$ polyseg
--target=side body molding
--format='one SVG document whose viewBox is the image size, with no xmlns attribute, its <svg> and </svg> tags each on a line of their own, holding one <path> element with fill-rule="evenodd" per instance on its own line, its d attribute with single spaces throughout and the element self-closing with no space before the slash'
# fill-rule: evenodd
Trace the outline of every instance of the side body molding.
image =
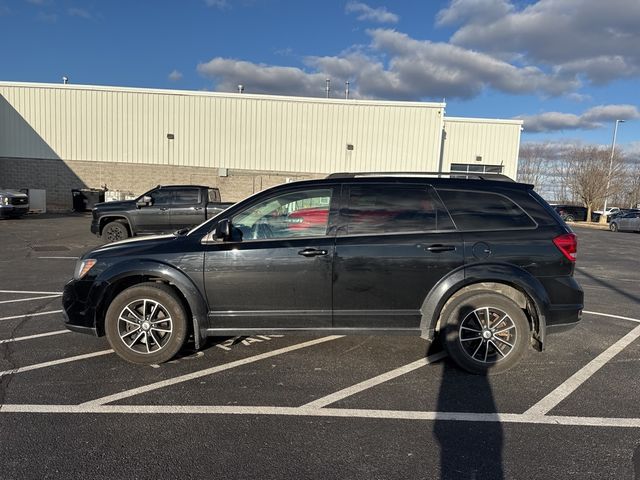
<svg viewBox="0 0 640 480">
<path fill-rule="evenodd" d="M 448 275 L 439 281 L 429 293 L 421 306 L 421 319 L 420 328 L 422 337 L 432 341 L 434 337 L 441 310 L 452 295 L 464 288 L 473 285 L 494 283 L 509 285 L 527 294 L 533 301 L 532 307 L 536 309 L 536 317 L 533 326 L 533 336 L 543 346 L 546 333 L 546 316 L 550 305 L 550 301 L 544 288 L 538 280 L 525 270 L 515 265 L 504 263 L 485 263 L 464 267 L 454 270 Z"/>
<path fill-rule="evenodd" d="M 207 314 L 208 308 L 207 303 L 200 291 L 191 279 L 183 272 L 171 265 L 154 260 L 142 259 L 134 261 L 117 263 L 103 271 L 95 281 L 89 296 L 95 295 L 94 304 L 98 306 L 98 311 L 106 312 L 106 303 L 111 300 L 115 284 L 124 279 L 134 277 L 151 277 L 158 278 L 176 287 L 184 297 L 191 311 L 195 345 L 197 350 L 206 337 L 206 329 L 208 325 Z"/>
</svg>

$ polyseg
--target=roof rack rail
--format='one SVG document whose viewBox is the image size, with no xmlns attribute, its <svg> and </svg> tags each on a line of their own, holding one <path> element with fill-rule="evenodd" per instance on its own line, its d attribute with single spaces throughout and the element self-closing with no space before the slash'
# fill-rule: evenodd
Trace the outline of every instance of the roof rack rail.
<svg viewBox="0 0 640 480">
<path fill-rule="evenodd" d="M 330 174 L 325 178 L 329 179 L 367 177 L 385 177 L 402 176 L 421 177 L 458 178 L 487 180 L 492 180 L 514 182 L 513 179 L 503 174 L 494 173 L 470 172 L 339 172 Z"/>
</svg>

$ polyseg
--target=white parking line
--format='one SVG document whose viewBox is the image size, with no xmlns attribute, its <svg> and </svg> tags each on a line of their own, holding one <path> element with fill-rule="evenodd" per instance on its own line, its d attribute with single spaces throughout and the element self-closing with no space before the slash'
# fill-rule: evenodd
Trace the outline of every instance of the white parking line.
<svg viewBox="0 0 640 480">
<path fill-rule="evenodd" d="M 265 415 L 288 416 L 327 417 L 380 419 L 426 421 L 449 421 L 486 422 L 575 426 L 640 428 L 640 418 L 581 417 L 561 416 L 538 416 L 523 414 L 475 413 L 459 412 L 438 412 L 349 409 L 293 407 L 231 406 L 201 406 L 141 405 L 50 405 L 6 404 L 0 406 L 0 413 L 53 413 L 76 414 L 184 414 L 211 415 Z"/>
<path fill-rule="evenodd" d="M 631 321 L 633 322 L 640 323 L 640 319 L 638 319 L 627 317 L 622 316 L 603 313 L 590 311 L 583 311 L 584 314 L 588 314 L 613 318 Z"/>
<path fill-rule="evenodd" d="M 328 336 L 293 345 L 236 361 L 224 364 L 154 383 L 97 399 L 81 404 L 83 406 L 96 406 L 105 404 L 172 385 L 184 382 L 230 369 L 296 350 L 338 339 L 344 336 Z"/>
<path fill-rule="evenodd" d="M 22 318 L 29 317 L 41 316 L 51 314 L 61 313 L 64 311 L 62 310 L 55 310 L 53 311 L 48 311 L 35 313 L 20 315 L 4 317 L 0 317 L 0 321 L 3 320 L 7 320 L 18 319 Z"/>
<path fill-rule="evenodd" d="M 22 341 L 51 336 L 69 333 L 72 333 L 68 330 L 59 330 L 45 333 L 30 335 L 29 336 L 17 337 L 8 339 L 0 340 L 0 344 L 2 344 Z"/>
<path fill-rule="evenodd" d="M 54 292 L 32 291 L 26 291 L 6 290 L 0 290 L 0 293 L 17 294 L 28 294 L 49 295 L 62 295 L 62 292 Z"/>
<path fill-rule="evenodd" d="M 59 297 L 63 294 L 53 294 L 51 295 L 43 296 L 26 298 L 7 300 L 0 301 L 0 304 L 13 303 L 29 301 Z"/>
<path fill-rule="evenodd" d="M 113 353 L 113 350 L 110 349 L 87 354 L 79 355 L 41 363 L 4 371 L 0 371 L 0 377 L 7 375 L 11 375 L 44 368 L 90 358 Z"/>
<path fill-rule="evenodd" d="M 72 256 L 44 256 L 42 257 L 36 257 L 39 259 L 72 259 L 76 260 L 80 257 Z"/>
<path fill-rule="evenodd" d="M 616 355 L 622 351 L 627 346 L 640 337 L 640 326 L 638 326 L 603 352 L 545 397 L 526 411 L 524 415 L 544 415 L 550 411 L 593 375 Z"/>
<path fill-rule="evenodd" d="M 388 381 L 439 360 L 447 356 L 446 352 L 440 352 L 425 358 L 423 358 L 404 366 L 377 376 L 318 399 L 306 404 L 301 408 L 321 408 L 358 393 Z"/>
</svg>

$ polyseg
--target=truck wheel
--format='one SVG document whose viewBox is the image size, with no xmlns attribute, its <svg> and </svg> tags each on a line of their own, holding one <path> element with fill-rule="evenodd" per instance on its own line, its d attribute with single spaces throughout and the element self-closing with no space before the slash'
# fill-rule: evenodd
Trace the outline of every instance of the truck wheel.
<svg viewBox="0 0 640 480">
<path fill-rule="evenodd" d="M 522 309 L 510 299 L 500 294 L 476 291 L 461 295 L 448 303 L 443 310 L 441 319 L 444 323 L 444 344 L 451 358 L 462 368 L 474 374 L 486 375 L 504 372 L 518 363 L 526 350 L 530 333 L 528 321 Z"/>
<path fill-rule="evenodd" d="M 128 288 L 119 294 L 109 305 L 105 319 L 105 334 L 112 348 L 122 358 L 133 363 L 150 365 L 166 362 L 175 356 L 185 342 L 187 331 L 186 314 L 180 300 L 171 288 L 163 284 L 149 282 Z"/>
<path fill-rule="evenodd" d="M 102 235 L 108 243 L 126 239 L 130 236 L 129 233 L 126 222 L 122 220 L 116 220 L 110 222 L 103 228 Z"/>
</svg>

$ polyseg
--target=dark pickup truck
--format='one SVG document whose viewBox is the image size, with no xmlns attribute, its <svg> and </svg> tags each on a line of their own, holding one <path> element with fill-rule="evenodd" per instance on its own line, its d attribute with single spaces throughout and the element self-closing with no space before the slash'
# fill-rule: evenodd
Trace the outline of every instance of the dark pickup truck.
<svg viewBox="0 0 640 480">
<path fill-rule="evenodd" d="M 219 189 L 206 186 L 184 185 L 175 185 L 163 186 L 159 185 L 134 200 L 105 202 L 96 204 L 92 211 L 91 232 L 102 237 L 108 242 L 117 241 L 141 234 L 150 234 L 167 233 L 197 225 L 216 215 L 234 203 L 221 203 Z"/>
</svg>

